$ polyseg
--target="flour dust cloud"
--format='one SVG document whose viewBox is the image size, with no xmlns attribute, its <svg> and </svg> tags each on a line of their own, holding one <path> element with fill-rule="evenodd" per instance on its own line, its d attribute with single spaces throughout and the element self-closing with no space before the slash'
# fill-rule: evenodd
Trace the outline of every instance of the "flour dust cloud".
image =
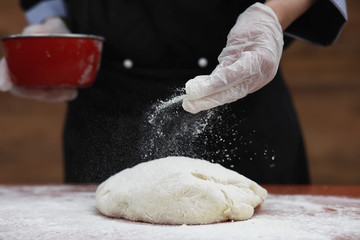
<svg viewBox="0 0 360 240">
<path fill-rule="evenodd" d="M 218 162 L 222 163 L 234 158 L 237 150 L 237 146 L 231 144 L 231 139 L 238 140 L 239 137 L 235 129 L 230 131 L 231 137 L 224 138 L 224 134 L 219 134 L 225 126 L 223 119 L 224 112 L 226 112 L 226 107 L 220 107 L 208 110 L 195 114 L 188 113 L 182 107 L 182 101 L 185 97 L 181 92 L 166 100 L 159 101 L 152 105 L 145 115 L 144 125 L 142 131 L 144 135 L 141 142 L 142 156 L 143 160 L 149 160 L 169 156 L 185 156 L 206 159 L 212 162 Z"/>
</svg>

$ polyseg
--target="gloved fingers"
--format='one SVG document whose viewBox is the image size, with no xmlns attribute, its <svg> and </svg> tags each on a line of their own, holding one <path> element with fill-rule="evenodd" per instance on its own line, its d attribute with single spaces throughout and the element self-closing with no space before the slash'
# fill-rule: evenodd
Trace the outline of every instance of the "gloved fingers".
<svg viewBox="0 0 360 240">
<path fill-rule="evenodd" d="M 30 88 L 18 87 L 14 87 L 10 92 L 14 95 L 18 97 L 37 100 L 40 101 L 58 103 L 56 102 L 61 102 L 74 100 L 77 96 L 78 92 L 76 88 Z"/>
<path fill-rule="evenodd" d="M 6 60 L 7 59 L 3 58 L 0 61 L 0 90 L 3 91 L 9 91 L 13 86 L 13 85 L 10 79 L 9 72 Z"/>
<path fill-rule="evenodd" d="M 47 34 L 49 33 L 47 28 L 45 28 L 43 24 L 33 24 L 35 25 L 30 25 L 24 28 L 22 32 L 23 35 L 38 34 Z"/>
<path fill-rule="evenodd" d="M 70 31 L 63 20 L 61 18 L 57 17 L 54 17 L 47 19 L 44 24 L 44 25 L 48 30 L 49 32 L 56 33 L 70 33 Z"/>
<path fill-rule="evenodd" d="M 228 66 L 219 66 L 209 75 L 198 76 L 188 81 L 185 86 L 186 94 L 186 99 L 184 102 L 184 109 L 190 112 L 195 113 L 203 110 L 212 108 L 223 104 L 232 102 L 244 97 L 248 94 L 256 91 L 264 86 L 273 79 L 277 71 L 278 65 L 278 60 L 274 59 L 272 52 L 265 49 L 257 49 L 256 51 L 250 52 L 244 52 L 240 58 L 232 64 Z"/>
<path fill-rule="evenodd" d="M 61 18 L 57 17 L 52 17 L 54 18 L 50 18 L 47 20 L 42 24 L 38 24 L 32 25 L 25 27 L 22 33 L 22 34 L 26 35 L 27 34 L 42 34 L 61 33 L 70 33 L 70 32 L 65 23 Z"/>
<path fill-rule="evenodd" d="M 226 90 L 232 87 L 248 81 L 249 79 L 253 79 L 258 78 L 260 71 L 259 67 L 258 58 L 250 52 L 244 52 L 235 62 L 227 66 L 223 63 L 219 64 L 217 68 L 209 75 L 204 75 L 198 76 L 188 81 L 185 86 L 186 94 L 188 100 L 193 100 L 198 99 L 218 93 Z"/>
<path fill-rule="evenodd" d="M 187 111 L 194 114 L 204 110 L 207 110 L 224 104 L 233 102 L 241 98 L 245 97 L 248 93 L 249 92 L 248 88 L 250 84 L 248 83 L 243 83 L 236 86 L 234 86 L 224 91 L 219 92 L 209 96 L 204 97 L 199 99 L 191 100 L 187 98 L 186 97 L 183 101 L 182 107 Z"/>
</svg>

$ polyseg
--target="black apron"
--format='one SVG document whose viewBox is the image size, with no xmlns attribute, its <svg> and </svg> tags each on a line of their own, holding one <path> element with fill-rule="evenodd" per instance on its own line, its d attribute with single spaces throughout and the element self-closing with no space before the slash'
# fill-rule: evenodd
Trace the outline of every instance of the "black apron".
<svg viewBox="0 0 360 240">
<path fill-rule="evenodd" d="M 226 43 L 226 38 L 238 15 L 254 2 L 252 1 L 230 1 L 218 0 L 188 1 L 184 0 L 174 1 L 107 0 L 77 0 L 67 2 L 70 19 L 70 26 L 73 32 L 80 33 L 97 34 L 105 37 L 104 49 L 101 68 L 95 83 L 92 87 L 80 89 L 78 98 L 68 104 L 68 109 L 64 136 L 65 164 L 65 181 L 72 183 L 98 183 L 124 169 L 145 161 L 168 156 L 185 156 L 204 159 L 220 164 L 262 184 L 266 183 L 307 184 L 309 180 L 304 148 L 301 133 L 288 91 L 279 72 L 271 83 L 260 90 L 235 102 L 193 115 L 184 111 L 179 103 L 168 105 L 159 103 L 182 93 L 186 81 L 200 74 L 209 74 L 217 64 L 217 57 Z M 209 65 L 200 67 L 197 62 L 202 58 L 206 58 Z M 125 62 L 131 60 L 132 68 L 127 68 Z"/>
</svg>

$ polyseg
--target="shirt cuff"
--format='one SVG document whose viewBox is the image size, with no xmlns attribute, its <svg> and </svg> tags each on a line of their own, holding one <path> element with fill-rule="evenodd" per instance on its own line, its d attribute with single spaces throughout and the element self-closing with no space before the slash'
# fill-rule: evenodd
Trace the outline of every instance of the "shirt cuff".
<svg viewBox="0 0 360 240">
<path fill-rule="evenodd" d="M 317 2 L 304 14 L 290 25 L 284 32 L 284 34 L 290 37 L 295 38 L 315 44 L 326 46 L 333 44 L 336 40 L 340 34 L 344 26 L 348 19 L 346 4 L 345 0 L 317 0 Z"/>
<path fill-rule="evenodd" d="M 46 1 L 42 1 L 30 8 L 26 11 L 25 15 L 30 25 L 36 24 L 40 24 L 41 23 L 48 18 L 51 17 L 55 16 L 65 18 L 67 17 L 67 13 L 64 1 L 62 0 L 48 0 Z"/>
</svg>

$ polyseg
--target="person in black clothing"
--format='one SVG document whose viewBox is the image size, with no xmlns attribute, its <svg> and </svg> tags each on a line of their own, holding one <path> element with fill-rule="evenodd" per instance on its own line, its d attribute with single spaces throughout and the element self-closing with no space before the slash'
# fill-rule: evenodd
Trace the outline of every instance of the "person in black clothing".
<svg viewBox="0 0 360 240">
<path fill-rule="evenodd" d="M 101 67 L 94 85 L 83 89 L 66 89 L 62 100 L 69 100 L 64 135 L 65 169 L 65 181 L 71 183 L 99 183 L 115 173 L 144 161 L 174 155 L 180 155 L 212 161 L 234 170 L 259 183 L 284 184 L 306 184 L 310 181 L 302 135 L 290 96 L 278 66 L 283 46 L 287 46 L 292 40 L 288 37 L 283 37 L 283 29 L 288 36 L 295 36 L 324 45 L 329 45 L 335 40 L 346 19 L 346 12 L 341 12 L 336 4 L 329 1 L 306 0 L 285 2 L 270 0 L 265 3 L 247 0 L 181 1 L 111 1 L 71 0 L 62 2 L 66 13 L 62 16 L 71 32 L 99 35 L 105 38 Z M 21 1 L 24 9 L 32 13 L 45 4 L 55 1 Z M 25 89 L 21 95 L 31 98 L 31 89 Z M 169 104 L 175 99 L 181 99 L 185 100 Z"/>
</svg>

